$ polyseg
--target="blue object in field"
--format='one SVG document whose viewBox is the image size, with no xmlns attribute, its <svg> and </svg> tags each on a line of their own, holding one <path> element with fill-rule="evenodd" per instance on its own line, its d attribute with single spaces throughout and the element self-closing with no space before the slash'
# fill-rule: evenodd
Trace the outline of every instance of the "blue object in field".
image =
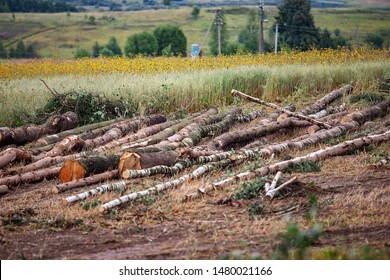
<svg viewBox="0 0 390 280">
<path fill-rule="evenodd" d="M 191 55 L 192 57 L 200 55 L 199 54 L 199 45 L 197 44 L 192 44 L 191 47 Z"/>
</svg>

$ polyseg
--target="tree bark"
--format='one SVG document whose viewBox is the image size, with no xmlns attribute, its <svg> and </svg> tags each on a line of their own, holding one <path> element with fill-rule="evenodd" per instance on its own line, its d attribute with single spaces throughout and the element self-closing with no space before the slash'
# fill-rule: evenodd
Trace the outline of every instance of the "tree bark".
<svg viewBox="0 0 390 280">
<path fill-rule="evenodd" d="M 9 148 L 1 152 L 0 153 L 0 168 L 2 168 L 6 166 L 10 163 L 16 160 L 25 160 L 30 161 L 32 158 L 31 154 L 24 150 L 15 148 Z"/>
<path fill-rule="evenodd" d="M 164 152 L 151 153 L 147 153 L 125 152 L 121 157 L 119 163 L 119 168 L 120 174 L 127 170 L 137 170 L 144 169 L 152 167 L 159 165 L 170 166 L 174 164 L 178 159 L 181 153 L 174 151 L 162 151 Z"/>
<path fill-rule="evenodd" d="M 45 154 L 44 155 L 43 153 L 41 157 L 37 157 L 35 158 L 40 159 L 46 157 L 53 157 L 63 155 L 65 155 L 69 153 L 73 150 L 75 150 L 79 149 L 84 146 L 84 140 L 80 139 L 79 136 L 75 135 L 71 135 L 66 137 L 61 141 L 51 150 Z"/>
<path fill-rule="evenodd" d="M 141 118 L 133 120 L 129 120 L 128 122 L 124 122 L 113 125 L 111 129 L 104 134 L 103 136 L 92 139 L 86 140 L 83 149 L 85 150 L 94 148 L 105 144 L 114 140 L 118 139 L 122 137 L 128 133 L 137 131 L 141 126 L 145 124 L 148 126 L 164 122 L 168 119 L 163 115 L 155 115 L 145 118 Z"/>
<path fill-rule="evenodd" d="M 273 122 L 267 125 L 260 126 L 254 127 L 244 130 L 240 130 L 226 133 L 216 138 L 208 143 L 208 147 L 212 150 L 222 149 L 234 143 L 246 142 L 255 138 L 260 137 L 279 130 L 282 128 L 306 126 L 310 125 L 310 122 L 299 120 L 292 118 L 288 118 L 281 121 Z"/>
<path fill-rule="evenodd" d="M 89 156 L 77 159 L 78 160 L 67 160 L 64 164 L 60 171 L 59 176 L 60 180 L 64 183 L 90 176 L 92 174 L 97 174 L 102 173 L 106 171 L 117 169 L 119 163 L 120 155 L 102 156 L 94 155 L 96 156 Z"/>
<path fill-rule="evenodd" d="M 0 185 L 0 195 L 4 195 L 8 193 L 9 191 L 9 190 L 8 186 L 4 185 Z"/>
<path fill-rule="evenodd" d="M 325 123 L 316 120 L 306 116 L 299 113 L 289 111 L 285 109 L 284 108 L 260 99 L 252 97 L 237 90 L 233 89 L 232 92 L 233 95 L 236 94 L 240 96 L 256 103 L 258 103 L 262 105 L 267 106 L 282 112 L 294 117 L 316 124 L 328 129 L 332 127 L 331 126 Z"/>
<path fill-rule="evenodd" d="M 28 125 L 16 128 L 12 128 L 4 127 L 0 128 L 0 146 L 11 144 L 21 145 L 30 142 L 34 141 L 41 137 L 42 135 L 56 133 L 60 131 L 71 129 L 77 126 L 78 120 L 77 115 L 72 112 L 67 112 L 60 116 L 56 116 L 49 118 L 45 124 L 41 125 Z"/>
<path fill-rule="evenodd" d="M 1 178 L 0 179 L 0 185 L 14 186 L 23 183 L 28 183 L 37 182 L 41 181 L 45 179 L 49 179 L 57 177 L 61 168 L 62 167 L 54 167 L 52 168 L 39 170 L 34 172 L 30 172 L 24 173 L 18 175 L 8 176 Z"/>
<path fill-rule="evenodd" d="M 324 109 L 332 102 L 341 97 L 345 94 L 349 94 L 353 90 L 352 85 L 348 84 L 334 90 L 312 104 L 306 107 L 305 109 L 301 110 L 301 114 L 306 115 L 314 114 Z"/>
<path fill-rule="evenodd" d="M 118 176 L 119 173 L 117 169 L 109 171 L 108 171 L 85 178 L 83 178 L 73 181 L 70 182 L 57 185 L 52 189 L 53 193 L 58 193 L 63 192 L 76 188 L 82 187 L 101 182 L 102 181 L 112 179 Z"/>
<path fill-rule="evenodd" d="M 361 111 L 352 113 L 342 118 L 341 123 L 345 123 L 349 122 L 354 121 L 358 122 L 361 125 L 368 120 L 372 119 L 375 117 L 380 117 L 384 116 L 389 113 L 390 105 L 390 97 L 389 99 L 370 107 Z"/>
<path fill-rule="evenodd" d="M 310 161 L 317 162 L 324 159 L 328 157 L 334 156 L 341 155 L 349 151 L 355 150 L 367 145 L 374 144 L 390 140 L 390 130 L 382 134 L 368 136 L 347 141 L 343 142 L 342 143 L 313 152 L 305 156 L 299 157 L 289 160 L 283 161 L 261 168 L 257 169 L 253 171 L 249 171 L 238 174 L 234 176 L 218 182 L 212 184 L 207 188 L 210 190 L 232 184 L 237 181 L 248 180 L 258 176 L 262 177 L 268 174 L 274 173 L 285 170 L 292 164 L 296 164 L 301 163 L 306 161 Z"/>
</svg>

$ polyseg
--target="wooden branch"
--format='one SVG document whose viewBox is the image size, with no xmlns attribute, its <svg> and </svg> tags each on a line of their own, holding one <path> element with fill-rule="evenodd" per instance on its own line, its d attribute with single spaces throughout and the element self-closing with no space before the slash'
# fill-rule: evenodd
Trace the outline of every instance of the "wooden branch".
<svg viewBox="0 0 390 280">
<path fill-rule="evenodd" d="M 282 174 L 282 172 L 280 171 L 278 171 L 275 176 L 270 186 L 269 185 L 269 190 L 273 190 L 276 186 Z"/>
<path fill-rule="evenodd" d="M 64 191 L 70 190 L 75 188 L 84 187 L 93 184 L 98 183 L 104 180 L 108 180 L 118 176 L 119 173 L 117 169 L 115 170 L 107 171 L 102 173 L 91 176 L 66 183 L 60 184 L 53 187 L 52 191 L 55 193 L 66 192 Z"/>
<path fill-rule="evenodd" d="M 270 199 L 271 200 L 273 199 L 276 194 L 277 193 L 282 189 L 287 186 L 293 183 L 297 178 L 296 176 L 292 178 L 279 186 L 280 187 L 274 188 L 272 190 L 272 188 L 267 191 L 265 197 Z"/>
<path fill-rule="evenodd" d="M 304 120 L 308 121 L 315 124 L 320 125 L 320 126 L 328 129 L 332 127 L 331 126 L 327 124 L 298 113 L 289 111 L 285 109 L 284 108 L 269 102 L 256 98 L 241 92 L 237 90 L 233 89 L 231 93 L 234 94 L 238 95 L 249 100 L 260 104 L 277 110 L 285 113 L 291 116 Z"/>
<path fill-rule="evenodd" d="M 59 95 L 59 93 L 54 90 L 56 89 L 52 90 L 43 79 L 40 79 L 40 80 L 52 94 L 54 97 L 55 97 Z"/>
</svg>

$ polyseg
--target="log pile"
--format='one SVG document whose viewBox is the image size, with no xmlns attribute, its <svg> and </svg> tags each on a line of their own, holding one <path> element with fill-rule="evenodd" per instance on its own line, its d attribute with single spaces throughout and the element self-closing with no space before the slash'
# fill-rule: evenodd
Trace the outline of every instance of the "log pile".
<svg viewBox="0 0 390 280">
<path fill-rule="evenodd" d="M 264 176 L 270 174 L 276 174 L 273 180 L 265 185 L 263 198 L 272 201 L 279 192 L 296 181 L 297 177 L 284 178 L 282 172 L 292 165 L 309 161 L 317 162 L 328 157 L 342 155 L 350 151 L 366 146 L 390 140 L 390 127 L 384 127 L 376 134 L 358 137 L 316 150 L 303 156 L 271 163 L 265 160 L 274 157 L 286 150 L 302 150 L 358 129 L 366 123 L 388 115 L 390 111 L 390 99 L 370 107 L 348 113 L 345 104 L 332 106 L 329 105 L 352 91 L 352 85 L 345 85 L 331 92 L 300 111 L 295 112 L 295 106 L 283 107 L 248 95 L 237 90 L 230 92 L 247 100 L 277 110 L 269 114 L 259 106 L 257 110 L 248 111 L 235 107 L 225 110 L 211 109 L 193 114 L 180 121 L 161 115 L 128 119 L 119 119 L 75 128 L 77 117 L 70 113 L 55 117 L 42 126 L 27 126 L 20 128 L 0 128 L 0 146 L 14 144 L 14 147 L 6 147 L 0 150 L 0 195 L 12 195 L 13 189 L 20 185 L 54 179 L 44 184 L 50 185 L 53 195 L 58 195 L 66 205 L 114 190 L 124 191 L 124 195 L 103 204 L 99 210 L 103 212 L 138 198 L 178 187 L 199 178 L 208 173 L 232 166 L 241 165 L 250 161 L 262 159 L 263 166 L 233 175 L 228 178 L 211 183 L 207 182 L 195 191 L 187 194 L 184 200 L 191 200 L 202 197 L 208 193 L 238 182 Z M 165 180 L 139 191 L 129 191 L 129 187 L 135 178 L 143 178 L 153 176 L 153 180 Z M 274 138 L 279 135 L 284 135 L 292 131 L 297 135 L 293 138 L 274 142 Z M 80 189 L 73 194 L 68 193 Z M 84 190 L 87 185 L 90 189 Z"/>
</svg>

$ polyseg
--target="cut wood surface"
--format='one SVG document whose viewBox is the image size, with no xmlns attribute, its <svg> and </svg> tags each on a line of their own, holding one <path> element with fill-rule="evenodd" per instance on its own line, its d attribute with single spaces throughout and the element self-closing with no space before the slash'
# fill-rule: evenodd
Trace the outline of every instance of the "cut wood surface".
<svg viewBox="0 0 390 280">
<path fill-rule="evenodd" d="M 97 174 L 105 172 L 105 171 L 117 169 L 119 163 L 120 155 L 116 155 L 106 156 L 94 155 L 96 156 L 88 156 L 80 158 L 76 160 L 70 160 L 66 161 L 61 169 L 59 176 L 60 180 L 65 183 L 83 178 L 92 174 Z"/>
</svg>

